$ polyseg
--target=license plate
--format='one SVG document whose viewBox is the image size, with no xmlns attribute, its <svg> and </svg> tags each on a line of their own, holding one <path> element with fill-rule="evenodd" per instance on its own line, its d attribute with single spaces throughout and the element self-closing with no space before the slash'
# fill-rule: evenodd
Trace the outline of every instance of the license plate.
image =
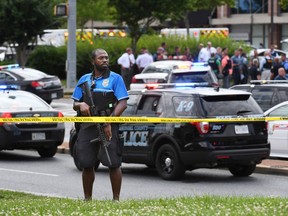
<svg viewBox="0 0 288 216">
<path fill-rule="evenodd" d="M 145 83 L 157 83 L 158 80 L 156 79 L 147 79 L 143 81 L 145 81 Z"/>
<path fill-rule="evenodd" d="M 235 133 L 238 134 L 249 134 L 248 125 L 235 125 Z"/>
<path fill-rule="evenodd" d="M 51 98 L 57 98 L 57 93 L 52 93 L 51 96 Z"/>
<path fill-rule="evenodd" d="M 45 133 L 32 133 L 32 140 L 45 140 L 46 138 Z"/>
</svg>

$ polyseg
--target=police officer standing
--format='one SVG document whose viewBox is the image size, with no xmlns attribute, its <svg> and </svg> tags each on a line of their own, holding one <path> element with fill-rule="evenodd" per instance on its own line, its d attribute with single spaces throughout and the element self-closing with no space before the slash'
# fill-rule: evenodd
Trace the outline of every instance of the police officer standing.
<svg viewBox="0 0 288 216">
<path fill-rule="evenodd" d="M 261 59 L 260 63 L 261 79 L 262 80 L 270 80 L 271 74 L 271 70 L 273 62 L 273 59 L 272 59 L 270 51 L 265 51 L 264 53 L 264 57 L 265 58 Z"/>
<path fill-rule="evenodd" d="M 89 99 L 81 87 L 83 83 L 87 82 L 91 88 L 91 93 L 94 104 L 98 111 L 99 115 L 114 116 L 120 116 L 127 106 L 128 93 L 123 80 L 121 76 L 114 72 L 110 71 L 108 67 L 109 63 L 109 58 L 107 52 L 102 49 L 97 49 L 92 52 L 92 62 L 94 69 L 92 72 L 84 75 L 80 78 L 72 96 L 74 100 L 73 109 L 78 112 L 82 116 L 90 116 L 90 106 Z M 99 137 L 97 129 L 96 123 L 82 123 L 80 127 L 76 144 L 76 154 L 80 167 L 82 167 L 82 177 L 84 194 L 85 200 L 91 200 L 92 198 L 93 185 L 95 177 L 94 166 L 99 159 L 103 165 L 109 167 L 110 178 L 113 195 L 113 200 L 119 200 L 122 180 L 121 164 L 122 156 L 122 145 L 119 141 L 118 124 L 114 123 L 112 124 L 106 123 L 101 125 L 103 129 L 106 139 L 111 143 L 107 146 L 111 164 L 107 162 L 107 156 L 103 150 L 99 143 L 90 142 Z"/>
<path fill-rule="evenodd" d="M 213 72 L 214 72 L 216 76 L 219 80 L 219 85 L 222 85 L 222 82 L 220 84 L 220 80 L 222 81 L 223 77 L 222 72 L 222 68 L 221 61 L 220 59 L 216 57 L 216 53 L 212 51 L 211 56 L 208 60 L 208 64 L 211 68 Z"/>
</svg>

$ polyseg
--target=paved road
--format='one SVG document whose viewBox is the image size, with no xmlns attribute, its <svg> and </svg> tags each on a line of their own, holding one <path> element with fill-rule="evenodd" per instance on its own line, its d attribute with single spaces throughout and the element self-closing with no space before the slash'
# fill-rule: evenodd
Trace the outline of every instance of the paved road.
<svg viewBox="0 0 288 216">
<path fill-rule="evenodd" d="M 186 173 L 185 178 L 180 181 L 165 181 L 159 178 L 154 169 L 148 169 L 145 165 L 127 164 L 123 164 L 123 183 L 121 199 L 139 199 L 184 196 L 209 195 L 234 196 L 273 196 L 288 197 L 287 189 L 288 187 L 287 176 L 283 175 L 277 175 L 261 174 L 255 173 L 251 176 L 247 178 L 236 178 L 231 175 L 229 171 L 216 169 L 201 169 Z M 0 189 L 5 189 L 28 192 L 53 196 L 76 198 L 82 198 L 82 190 L 81 173 L 75 167 L 69 154 L 57 154 L 53 159 L 43 159 L 38 156 L 37 152 L 16 150 L 18 151 L 0 152 Z M 96 175 L 96 181 L 94 185 L 94 196 L 102 200 L 111 199 L 111 191 L 107 168 L 101 166 Z"/>
</svg>

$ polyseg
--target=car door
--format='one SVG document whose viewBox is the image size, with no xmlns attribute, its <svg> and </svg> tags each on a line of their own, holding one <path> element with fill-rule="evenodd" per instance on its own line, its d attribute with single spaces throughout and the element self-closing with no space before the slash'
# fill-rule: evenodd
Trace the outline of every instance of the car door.
<svg viewBox="0 0 288 216">
<path fill-rule="evenodd" d="M 121 125 L 122 129 L 124 144 L 123 160 L 126 162 L 141 163 L 146 163 L 144 162 L 150 159 L 148 155 L 151 151 L 151 143 L 153 136 L 154 131 L 157 124 L 151 123 L 129 123 Z M 161 100 L 161 95 L 159 94 L 152 95 L 143 93 L 143 94 L 137 105 L 137 107 L 134 117 L 159 117 L 159 113 L 157 111 Z"/>
<path fill-rule="evenodd" d="M 268 138 L 271 144 L 271 156 L 275 156 L 279 157 L 285 155 L 288 157 L 288 121 L 286 120 L 276 121 L 270 120 L 272 121 L 268 121 Z M 270 112 L 267 116 L 270 117 L 288 117 L 288 104 L 283 106 L 282 106 Z"/>
</svg>

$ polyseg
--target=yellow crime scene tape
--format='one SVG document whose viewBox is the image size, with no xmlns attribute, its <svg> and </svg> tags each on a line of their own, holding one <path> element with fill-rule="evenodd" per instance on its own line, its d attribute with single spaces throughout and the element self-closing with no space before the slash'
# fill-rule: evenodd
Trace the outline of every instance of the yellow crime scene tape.
<svg viewBox="0 0 288 216">
<path fill-rule="evenodd" d="M 288 117 L 246 117 L 228 118 L 224 117 L 218 118 L 192 119 L 194 118 L 171 118 L 149 117 L 18 117 L 14 118 L 0 118 L 0 123 L 27 123 L 31 122 L 34 123 L 49 122 L 60 123 L 68 122 L 97 123 L 179 123 L 200 122 L 236 122 L 263 121 L 288 120 Z"/>
</svg>

